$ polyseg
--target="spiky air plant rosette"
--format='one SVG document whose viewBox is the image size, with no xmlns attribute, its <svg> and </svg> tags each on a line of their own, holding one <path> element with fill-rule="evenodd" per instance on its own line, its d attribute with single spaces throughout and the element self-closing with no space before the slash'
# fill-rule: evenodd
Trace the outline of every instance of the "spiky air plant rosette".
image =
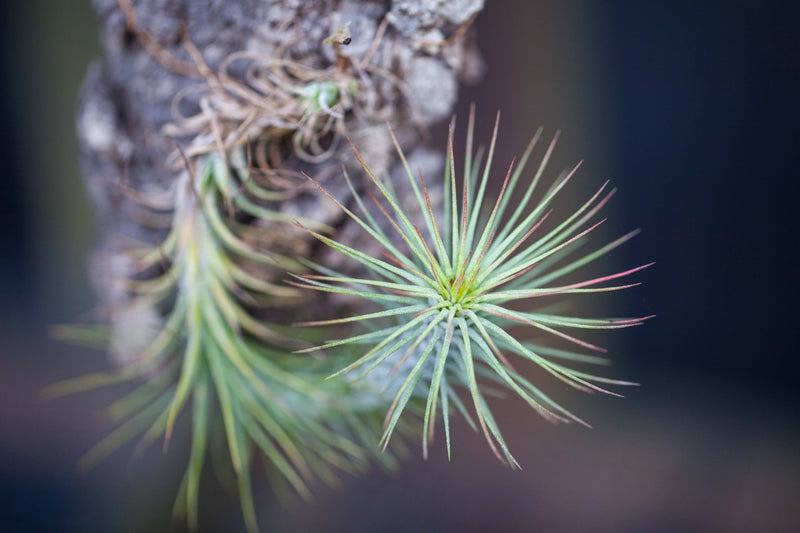
<svg viewBox="0 0 800 533">
<path fill-rule="evenodd" d="M 172 213 L 169 234 L 155 245 L 129 252 L 134 269 L 129 277 L 118 281 L 135 296 L 127 310 L 128 317 L 140 311 L 165 317 L 150 341 L 132 359 L 115 371 L 79 377 L 50 387 L 46 394 L 56 396 L 123 382 L 137 383 L 135 390 L 109 407 L 109 417 L 121 425 L 86 454 L 80 464 L 88 468 L 134 438 L 140 449 L 162 439 L 166 451 L 179 414 L 186 411 L 191 421 L 191 454 L 175 506 L 176 514 L 185 514 L 192 529 L 197 525 L 199 484 L 208 453 L 226 454 L 235 474 L 248 531 L 257 531 L 256 514 L 251 492 L 251 471 L 260 456 L 275 486 L 288 485 L 300 496 L 310 498 L 310 486 L 318 480 L 334 485 L 338 472 L 362 472 L 373 458 L 390 469 L 396 463 L 393 455 L 379 453 L 376 443 L 385 401 L 376 384 L 353 384 L 345 380 L 322 381 L 336 369 L 335 359 L 293 355 L 292 350 L 308 343 L 293 336 L 292 330 L 257 319 L 259 308 L 290 309 L 304 301 L 294 288 L 266 281 L 255 266 L 266 266 L 282 272 L 302 269 L 295 259 L 259 249 L 246 236 L 250 227 L 237 221 L 237 215 L 283 225 L 288 216 L 262 207 L 258 202 L 281 199 L 281 193 L 262 187 L 252 175 L 242 150 L 233 153 L 229 163 L 215 151 L 202 157 L 200 168 L 192 169 L 189 162 L 167 198 L 137 198 L 143 207 L 157 214 Z M 300 217 L 302 222 L 323 231 L 329 228 Z"/>
<path fill-rule="evenodd" d="M 353 187 L 359 214 L 328 195 L 368 236 L 382 245 L 384 257 L 373 257 L 306 226 L 316 238 L 362 265 L 371 274 L 367 277 L 350 277 L 316 264 L 319 274 L 299 275 L 295 285 L 319 291 L 343 294 L 381 304 L 383 310 L 308 324 L 312 326 L 358 324 L 370 326 L 370 331 L 331 341 L 302 351 L 345 349 L 359 353 L 334 378 L 360 369 L 362 379 L 379 369 L 391 371 L 397 384 L 395 397 L 386 415 L 381 444 L 386 447 L 412 397 L 421 394 L 426 397 L 421 445 L 426 456 L 438 414 L 443 420 L 448 457 L 450 453 L 450 416 L 457 409 L 476 427 L 458 395 L 460 390 L 467 390 L 479 425 L 496 457 L 514 467 L 520 467 L 508 448 L 487 401 L 487 391 L 498 387 L 515 393 L 548 421 L 587 424 L 554 400 L 517 370 L 507 354 L 539 366 L 554 378 L 582 391 L 620 396 L 606 387 L 636 385 L 630 382 L 606 378 L 572 368 L 577 363 L 600 364 L 608 362 L 597 355 L 528 342 L 508 331 L 510 326 L 523 325 L 593 353 L 605 350 L 573 335 L 569 330 L 625 328 L 642 324 L 647 318 L 589 318 L 548 311 L 536 303 L 544 298 L 622 290 L 638 284 L 611 285 L 607 283 L 636 273 L 647 265 L 575 283 L 558 284 L 559 280 L 621 245 L 639 231 L 634 231 L 587 253 L 573 255 L 603 221 L 594 218 L 615 191 L 606 192 L 608 181 L 580 207 L 545 231 L 555 197 L 570 183 L 579 165 L 561 175 L 541 194 L 542 178 L 556 142 L 554 137 L 533 177 L 523 181 L 524 166 L 541 136 L 541 129 L 531 141 L 518 166 L 509 166 L 500 194 L 493 203 L 486 199 L 497 135 L 497 122 L 482 170 L 480 153 L 473 154 L 474 113 L 470 116 L 462 178 L 458 181 L 450 124 L 449 159 L 445 174 L 443 212 L 437 214 L 421 174 L 418 181 L 398 147 L 421 217 L 413 219 L 389 184 L 373 174 L 356 151 L 357 158 L 379 193 L 372 209 Z M 514 207 L 510 199 L 518 186 L 523 196 Z M 382 218 L 394 229 L 389 235 L 383 228 Z M 532 201 L 536 194 L 542 195 L 537 204 Z M 526 311 L 515 310 L 522 303 Z"/>
</svg>

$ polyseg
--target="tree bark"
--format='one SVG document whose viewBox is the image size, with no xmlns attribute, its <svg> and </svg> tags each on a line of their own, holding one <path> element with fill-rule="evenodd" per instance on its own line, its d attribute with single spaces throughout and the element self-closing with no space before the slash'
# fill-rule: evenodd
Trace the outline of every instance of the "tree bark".
<svg viewBox="0 0 800 533">
<path fill-rule="evenodd" d="M 173 119 L 170 108 L 177 93 L 190 86 L 205 83 L 196 74 L 197 62 L 186 43 L 195 46 L 209 70 L 215 73 L 225 58 L 238 51 L 256 52 L 266 57 L 277 55 L 314 68 L 330 68 L 337 60 L 332 47 L 322 43 L 340 27 L 349 27 L 352 43 L 339 49 L 345 58 L 361 59 L 377 44 L 369 65 L 392 76 L 375 77 L 374 90 L 381 104 L 382 117 L 346 116 L 348 134 L 377 175 L 389 176 L 401 191 L 404 180 L 384 120 L 390 122 L 414 168 L 435 181 L 442 167 L 442 156 L 421 146 L 424 128 L 449 118 L 456 100 L 459 81 L 478 79 L 483 68 L 468 24 L 484 3 L 480 0 L 396 0 L 392 1 L 308 0 L 94 0 L 102 22 L 102 42 L 106 57 L 90 66 L 80 97 L 78 123 L 81 162 L 88 190 L 97 213 L 99 236 L 91 276 L 105 309 L 126 303 L 128 296 L 111 281 L 126 272 L 120 252 L 130 245 L 130 237 L 153 243 L 154 233 L 133 214 L 137 208 L 125 190 L 147 195 L 167 190 L 178 173 L 167 161 L 175 146 L 189 139 L 170 139 L 162 131 Z M 340 175 L 342 163 L 363 186 L 363 175 L 345 144 L 336 156 L 315 164 L 287 154 L 286 166 L 326 180 L 325 187 L 346 204 L 350 194 Z M 336 239 L 346 242 L 358 234 L 339 210 L 320 194 L 299 194 L 275 208 L 323 221 L 337 229 Z M 338 259 L 313 243 L 307 234 L 286 232 L 284 238 L 297 241 L 283 245 L 335 268 Z M 196 106 L 189 98 L 180 105 Z"/>
</svg>

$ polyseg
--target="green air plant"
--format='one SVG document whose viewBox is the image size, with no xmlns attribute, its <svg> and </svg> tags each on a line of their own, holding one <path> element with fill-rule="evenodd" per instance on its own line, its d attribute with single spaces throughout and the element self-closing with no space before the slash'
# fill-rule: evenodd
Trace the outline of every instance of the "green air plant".
<svg viewBox="0 0 800 533">
<path fill-rule="evenodd" d="M 290 349 L 302 346 L 285 331 L 257 320 L 252 312 L 260 307 L 291 307 L 298 290 L 268 282 L 254 272 L 253 264 L 290 272 L 302 268 L 294 259 L 261 251 L 244 239 L 245 228 L 234 215 L 242 214 L 273 223 L 283 223 L 285 215 L 262 207 L 264 200 L 280 200 L 280 193 L 259 186 L 250 174 L 242 151 L 234 151 L 229 162 L 215 151 L 202 157 L 197 174 L 189 168 L 179 176 L 172 199 L 160 203 L 141 199 L 142 204 L 159 213 L 173 211 L 170 232 L 156 247 L 130 252 L 137 272 L 119 281 L 124 289 L 136 295 L 129 307 L 166 315 L 159 331 L 141 353 L 116 371 L 80 377 L 50 387 L 49 395 L 54 396 L 121 382 L 139 383 L 138 388 L 109 407 L 110 418 L 122 424 L 84 457 L 81 464 L 87 468 L 140 434 L 142 448 L 163 437 L 165 451 L 180 413 L 188 410 L 192 428 L 190 459 L 176 503 L 176 513 L 186 515 L 190 527 L 196 526 L 200 477 L 208 453 L 226 449 L 236 478 L 244 516 L 249 532 L 258 530 L 251 490 L 251 469 L 256 453 L 263 457 L 268 474 L 289 484 L 302 498 L 310 495 L 309 485 L 317 479 L 330 484 L 336 482 L 336 471 L 355 472 L 366 467 L 371 455 L 390 468 L 395 460 L 377 449 L 380 420 L 388 401 L 380 401 L 380 391 L 368 383 L 355 385 L 344 380 L 322 380 L 338 366 L 334 360 L 292 354 Z M 308 219 L 302 222 L 321 231 L 325 228 Z"/>
<path fill-rule="evenodd" d="M 331 376 L 336 377 L 361 368 L 365 377 L 377 368 L 394 368 L 397 385 L 394 400 L 386 415 L 381 444 L 386 447 L 409 400 L 420 394 L 426 397 L 421 445 L 426 456 L 437 413 L 442 412 L 448 457 L 450 453 L 450 414 L 454 405 L 474 426 L 457 394 L 458 388 L 468 389 L 480 427 L 496 457 L 514 467 L 520 467 L 510 452 L 486 401 L 487 385 L 512 390 L 549 421 L 586 423 L 554 401 L 513 367 L 505 354 L 513 354 L 536 364 L 557 379 L 582 391 L 619 395 L 598 385 L 635 385 L 631 382 L 608 379 L 570 368 L 568 363 L 604 363 L 604 358 L 522 341 L 507 329 L 519 323 L 592 351 L 605 351 L 564 331 L 571 329 L 614 329 L 640 325 L 646 318 L 589 318 L 569 316 L 535 306 L 545 296 L 560 296 L 618 290 L 637 285 L 598 286 L 641 270 L 648 265 L 584 281 L 560 285 L 555 282 L 609 252 L 635 235 L 636 230 L 578 258 L 567 257 L 601 223 L 592 220 L 614 192 L 605 193 L 607 183 L 579 208 L 545 232 L 552 201 L 570 181 L 578 167 L 562 174 L 536 204 L 532 202 L 557 139 L 552 140 L 533 178 L 525 185 L 520 184 L 524 166 L 542 133 L 537 131 L 517 167 L 509 167 L 500 194 L 490 208 L 486 196 L 497 135 L 497 122 L 482 172 L 481 155 L 473 156 L 474 110 L 469 119 L 461 193 L 458 187 L 450 124 L 449 159 L 444 178 L 443 222 L 438 219 L 421 175 L 418 183 L 395 138 L 395 143 L 420 213 L 415 217 L 405 208 L 390 186 L 372 173 L 354 147 L 355 155 L 388 207 L 372 196 L 387 224 L 382 225 L 351 185 L 361 215 L 328 196 L 383 248 L 385 258 L 373 257 L 306 227 L 316 238 L 361 264 L 371 276 L 362 278 L 348 277 L 318 266 L 319 275 L 299 275 L 298 287 L 349 295 L 378 303 L 385 309 L 355 316 L 310 323 L 315 326 L 357 323 L 372 325 L 372 331 L 332 341 L 310 350 L 365 346 L 353 362 Z M 513 209 L 511 197 L 518 185 L 523 196 Z M 515 310 L 519 303 L 527 304 L 529 311 Z"/>
</svg>

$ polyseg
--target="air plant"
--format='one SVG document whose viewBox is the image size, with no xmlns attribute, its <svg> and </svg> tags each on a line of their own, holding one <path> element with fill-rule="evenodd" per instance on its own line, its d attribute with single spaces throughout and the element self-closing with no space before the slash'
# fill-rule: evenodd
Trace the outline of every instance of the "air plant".
<svg viewBox="0 0 800 533">
<path fill-rule="evenodd" d="M 240 150 L 228 162 L 216 152 L 205 155 L 196 175 L 189 167 L 177 180 L 172 199 L 139 199 L 154 212 L 173 210 L 171 228 L 165 239 L 153 247 L 129 253 L 136 267 L 133 275 L 118 282 L 135 296 L 128 310 L 145 310 L 156 316 L 167 310 L 157 334 L 134 359 L 115 371 L 76 378 L 51 387 L 47 394 L 55 396 L 121 382 L 139 383 L 138 388 L 109 407 L 110 418 L 122 423 L 83 458 L 82 466 L 89 467 L 140 434 L 139 450 L 163 437 L 166 450 L 179 414 L 188 410 L 191 421 L 191 454 L 175 507 L 177 514 L 186 514 L 190 528 L 196 526 L 200 477 L 210 448 L 226 449 L 236 476 L 243 514 L 249 531 L 258 530 L 251 490 L 251 468 L 257 453 L 262 456 L 270 474 L 304 498 L 310 497 L 310 484 L 318 480 L 331 484 L 336 481 L 336 471 L 357 472 L 367 466 L 372 455 L 389 468 L 396 462 L 392 456 L 381 454 L 375 445 L 383 404 L 375 400 L 381 393 L 368 383 L 354 385 L 344 380 L 323 381 L 335 368 L 335 361 L 292 354 L 290 348 L 304 345 L 289 334 L 256 318 L 254 311 L 264 306 L 290 308 L 298 297 L 296 289 L 268 282 L 251 267 L 256 264 L 285 271 L 303 268 L 294 260 L 279 254 L 261 251 L 243 239 L 244 229 L 232 214 L 239 213 L 278 224 L 287 216 L 260 206 L 263 199 L 279 199 L 281 193 L 261 187 L 252 176 Z M 304 218 L 303 223 L 324 231 L 324 226 Z"/>
<path fill-rule="evenodd" d="M 514 367 L 507 354 L 534 363 L 555 378 L 582 391 L 620 395 L 603 387 L 636 383 L 601 377 L 569 367 L 569 363 L 604 363 L 601 357 L 524 341 L 507 329 L 520 324 L 597 353 L 605 350 L 564 331 L 571 329 L 617 329 L 639 325 L 648 318 L 588 318 L 552 312 L 535 304 L 541 298 L 621 290 L 638 284 L 609 285 L 605 283 L 638 272 L 649 264 L 605 276 L 560 285 L 555 282 L 598 258 L 632 238 L 638 231 L 631 232 L 595 250 L 573 258 L 569 257 L 603 221 L 593 219 L 615 191 L 606 192 L 608 182 L 572 213 L 545 232 L 554 199 L 568 185 L 580 165 L 562 174 L 535 204 L 533 200 L 558 136 L 550 144 L 534 176 L 524 185 L 521 180 L 526 163 L 541 136 L 541 128 L 532 139 L 516 168 L 511 163 L 498 197 L 490 208 L 486 195 L 497 136 L 499 113 L 483 170 L 480 153 L 473 155 L 474 108 L 469 120 L 461 193 L 458 189 L 451 123 L 449 141 L 449 160 L 445 170 L 443 217 L 437 215 L 423 177 L 416 179 L 395 138 L 395 143 L 419 211 L 416 216 L 405 207 L 387 183 L 374 175 L 353 146 L 356 158 L 379 192 L 380 199 L 372 197 L 381 215 L 374 214 L 351 184 L 360 215 L 317 186 L 382 247 L 385 258 L 374 257 L 307 227 L 316 238 L 362 265 L 370 275 L 352 278 L 317 265 L 318 274 L 297 275 L 296 286 L 363 299 L 382 305 L 381 311 L 305 324 L 316 326 L 358 324 L 371 326 L 371 330 L 300 351 L 359 348 L 357 359 L 334 374 L 333 379 L 361 368 L 363 378 L 378 368 L 393 368 L 396 394 L 386 415 L 381 444 L 386 447 L 409 401 L 420 393 L 426 397 L 421 445 L 426 456 L 436 417 L 440 411 L 444 424 L 447 452 L 450 457 L 450 415 L 454 407 L 473 424 L 458 395 L 458 389 L 467 389 L 481 430 L 497 458 L 513 467 L 520 467 L 510 452 L 486 400 L 487 391 L 498 386 L 513 392 L 549 421 L 586 423 L 556 402 Z M 522 197 L 514 207 L 511 195 L 519 186 Z M 526 311 L 517 310 L 520 303 L 527 305 Z"/>
</svg>

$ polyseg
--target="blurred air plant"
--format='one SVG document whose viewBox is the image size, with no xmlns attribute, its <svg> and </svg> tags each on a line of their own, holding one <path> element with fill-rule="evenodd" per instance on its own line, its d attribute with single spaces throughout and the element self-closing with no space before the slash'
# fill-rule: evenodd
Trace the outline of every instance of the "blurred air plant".
<svg viewBox="0 0 800 533">
<path fill-rule="evenodd" d="M 456 393 L 459 388 L 468 389 L 480 427 L 497 458 L 518 468 L 486 402 L 487 385 L 512 390 L 549 421 L 586 423 L 553 400 L 512 366 L 505 354 L 513 354 L 536 364 L 557 379 L 582 391 L 619 395 L 598 385 L 631 385 L 635 383 L 604 378 L 571 368 L 566 363 L 605 363 L 605 358 L 523 341 L 509 332 L 508 327 L 519 323 L 597 353 L 605 350 L 569 334 L 566 329 L 616 329 L 638 325 L 648 318 L 587 318 L 558 314 L 531 304 L 543 297 L 614 291 L 638 284 L 606 286 L 606 282 L 632 274 L 649 265 L 579 282 L 560 285 L 553 283 L 600 257 L 637 234 L 636 230 L 577 258 L 568 257 L 602 221 L 592 221 L 614 191 L 606 192 L 607 182 L 591 198 L 563 220 L 545 232 L 551 203 L 573 176 L 579 165 L 561 175 L 536 204 L 532 202 L 555 144 L 554 137 L 532 179 L 525 186 L 519 183 L 524 167 L 542 132 L 535 133 L 517 168 L 509 167 L 499 196 L 490 208 L 486 196 L 497 133 L 497 122 L 482 172 L 480 150 L 473 156 L 474 108 L 469 121 L 461 193 L 457 189 L 452 123 L 449 140 L 449 159 L 444 178 L 443 223 L 438 221 L 423 178 L 418 183 L 396 140 L 397 152 L 402 161 L 420 213 L 416 221 L 387 183 L 373 174 L 353 147 L 355 155 L 383 199 L 371 198 L 400 239 L 389 236 L 351 184 L 360 215 L 325 193 L 383 248 L 385 258 L 373 257 L 306 227 L 316 238 L 361 264 L 370 274 L 369 278 L 348 277 L 317 265 L 318 275 L 299 275 L 297 286 L 365 299 L 382 305 L 384 310 L 305 325 L 324 326 L 358 323 L 371 326 L 372 331 L 332 341 L 306 351 L 365 345 L 357 359 L 331 377 L 363 368 L 362 378 L 378 368 L 393 368 L 396 394 L 386 416 L 381 444 L 386 447 L 410 399 L 419 394 L 427 396 L 421 440 L 425 456 L 438 412 L 443 418 L 448 455 L 450 451 L 450 415 L 453 405 L 475 426 Z M 522 198 L 512 210 L 511 196 L 519 184 Z M 529 311 L 514 310 L 518 302 L 528 303 Z M 389 326 L 376 326 L 384 320 Z"/>
<path fill-rule="evenodd" d="M 251 490 L 251 466 L 259 453 L 275 481 L 286 482 L 304 499 L 310 496 L 309 484 L 319 480 L 333 485 L 337 471 L 356 472 L 364 469 L 372 456 L 389 468 L 396 460 L 377 448 L 381 415 L 389 401 L 380 401 L 380 391 L 368 383 L 353 384 L 343 380 L 322 380 L 339 366 L 334 360 L 292 354 L 290 349 L 308 345 L 253 315 L 261 307 L 288 309 L 299 299 L 295 288 L 269 283 L 251 265 L 300 272 L 302 267 L 292 258 L 259 250 L 242 236 L 254 227 L 237 223 L 237 213 L 272 223 L 284 221 L 288 216 L 261 206 L 265 200 L 280 200 L 281 193 L 262 187 L 253 178 L 241 149 L 226 160 L 216 152 L 204 155 L 196 175 L 187 162 L 170 198 L 153 199 L 137 198 L 144 207 L 161 214 L 172 211 L 171 230 L 157 246 L 129 252 L 136 269 L 118 283 L 135 296 L 124 315 L 130 317 L 140 311 L 155 316 L 166 315 L 147 345 L 118 370 L 75 378 L 50 387 L 47 395 L 56 396 L 122 382 L 138 383 L 138 388 L 109 407 L 110 418 L 122 424 L 86 455 L 80 464 L 88 468 L 127 442 L 141 435 L 139 450 L 163 437 L 166 451 L 179 413 L 188 411 L 192 426 L 190 459 L 174 509 L 186 517 L 191 528 L 196 526 L 200 478 L 208 452 L 227 450 L 237 481 L 241 505 L 249 532 L 258 530 Z M 309 219 L 301 222 L 324 232 L 325 227 Z"/>
</svg>

